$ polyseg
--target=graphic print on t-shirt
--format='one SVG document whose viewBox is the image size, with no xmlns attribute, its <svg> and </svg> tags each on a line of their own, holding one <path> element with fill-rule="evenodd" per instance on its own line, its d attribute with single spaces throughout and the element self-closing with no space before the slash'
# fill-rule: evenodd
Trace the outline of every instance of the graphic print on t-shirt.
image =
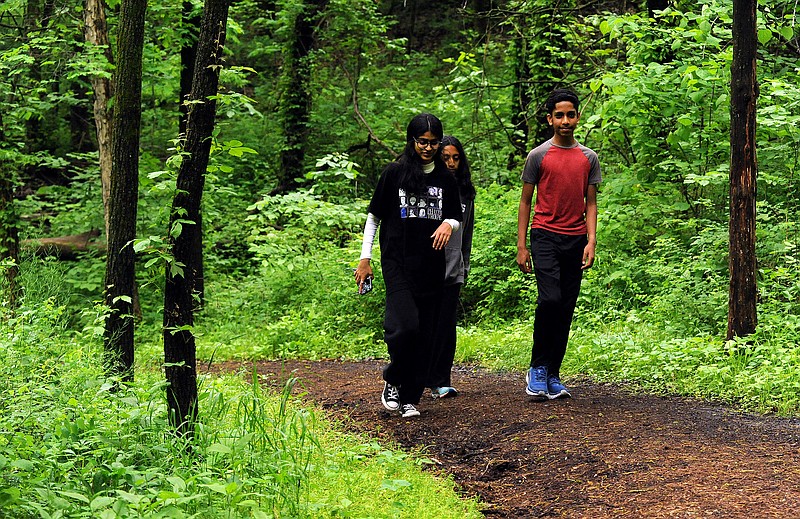
<svg viewBox="0 0 800 519">
<path fill-rule="evenodd" d="M 442 219 L 443 195 L 443 188 L 435 186 L 427 186 L 427 193 L 423 194 L 413 193 L 409 195 L 403 188 L 399 189 L 400 209 L 400 215 L 401 219 L 412 218 L 418 218 L 441 221 Z"/>
</svg>

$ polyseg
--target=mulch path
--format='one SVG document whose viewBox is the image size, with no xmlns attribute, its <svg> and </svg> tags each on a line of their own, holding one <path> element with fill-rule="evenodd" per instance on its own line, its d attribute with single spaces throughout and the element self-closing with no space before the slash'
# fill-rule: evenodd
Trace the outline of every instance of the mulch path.
<svg viewBox="0 0 800 519">
<path fill-rule="evenodd" d="M 340 421 L 346 429 L 396 442 L 409 449 L 421 449 L 442 471 L 452 475 L 465 494 L 478 496 L 485 505 L 484 514 L 491 518 L 563 517 L 570 518 L 795 518 L 800 517 L 800 421 L 740 414 L 722 407 L 698 400 L 638 394 L 633 390 L 582 379 L 566 379 L 574 398 L 554 401 L 536 401 L 524 394 L 524 376 L 520 373 L 498 373 L 470 367 L 456 367 L 452 382 L 460 391 L 458 398 L 435 400 L 424 397 L 419 418 L 407 419 L 386 412 L 380 404 L 382 362 L 286 361 L 255 364 L 265 384 L 280 385 L 290 376 L 299 377 L 299 390 Z M 212 366 L 211 370 L 252 372 L 252 364 L 225 363 Z"/>
</svg>

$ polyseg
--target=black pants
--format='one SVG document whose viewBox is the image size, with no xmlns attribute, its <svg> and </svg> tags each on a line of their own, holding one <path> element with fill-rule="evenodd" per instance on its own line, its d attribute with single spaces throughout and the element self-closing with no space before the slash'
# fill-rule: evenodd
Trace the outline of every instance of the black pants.
<svg viewBox="0 0 800 519">
<path fill-rule="evenodd" d="M 462 283 L 444 286 L 440 315 L 437 326 L 437 332 L 433 350 L 431 366 L 426 387 L 446 387 L 451 386 L 451 371 L 456 350 L 457 336 L 456 328 L 459 299 Z"/>
<path fill-rule="evenodd" d="M 583 251 L 588 241 L 585 235 L 576 236 L 564 235 L 539 229 L 531 229 L 531 252 L 538 291 L 537 306 L 535 311 L 531 367 L 546 366 L 549 374 L 558 375 L 566 350 L 570 328 L 581 284 Z"/>
<path fill-rule="evenodd" d="M 409 287 L 387 293 L 384 323 L 385 340 L 390 358 L 390 362 L 383 371 L 383 379 L 390 384 L 399 387 L 400 403 L 418 404 L 426 383 L 426 379 L 430 368 L 434 340 L 441 306 L 442 290 L 427 291 L 423 294 L 416 294 Z"/>
</svg>

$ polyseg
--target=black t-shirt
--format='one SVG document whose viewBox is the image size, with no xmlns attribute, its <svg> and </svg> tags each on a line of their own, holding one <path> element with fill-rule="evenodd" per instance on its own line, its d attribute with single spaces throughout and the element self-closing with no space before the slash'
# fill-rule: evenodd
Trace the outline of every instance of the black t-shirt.
<svg viewBox="0 0 800 519">
<path fill-rule="evenodd" d="M 444 219 L 462 220 L 458 187 L 454 177 L 443 168 L 439 167 L 425 176 L 426 185 L 422 192 L 407 192 L 398 185 L 400 165 L 395 162 L 388 165 L 382 173 L 369 206 L 369 211 L 381 220 L 380 229 L 381 264 L 387 293 L 408 287 L 418 294 L 439 289 L 444 282 L 445 260 L 444 249 L 437 251 L 433 249 L 432 235 Z"/>
</svg>

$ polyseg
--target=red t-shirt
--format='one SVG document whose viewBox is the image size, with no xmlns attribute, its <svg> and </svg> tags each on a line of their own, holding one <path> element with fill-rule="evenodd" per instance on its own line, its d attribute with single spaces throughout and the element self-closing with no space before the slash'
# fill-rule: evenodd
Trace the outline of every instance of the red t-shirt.
<svg viewBox="0 0 800 519">
<path fill-rule="evenodd" d="M 602 179 L 599 161 L 596 152 L 577 143 L 572 148 L 559 147 L 549 140 L 530 151 L 528 155 L 522 175 L 522 181 L 536 186 L 536 198 L 531 228 L 538 228 L 566 235 L 582 235 L 587 233 L 585 216 L 586 208 L 586 194 L 589 185 L 598 185 Z"/>
</svg>

